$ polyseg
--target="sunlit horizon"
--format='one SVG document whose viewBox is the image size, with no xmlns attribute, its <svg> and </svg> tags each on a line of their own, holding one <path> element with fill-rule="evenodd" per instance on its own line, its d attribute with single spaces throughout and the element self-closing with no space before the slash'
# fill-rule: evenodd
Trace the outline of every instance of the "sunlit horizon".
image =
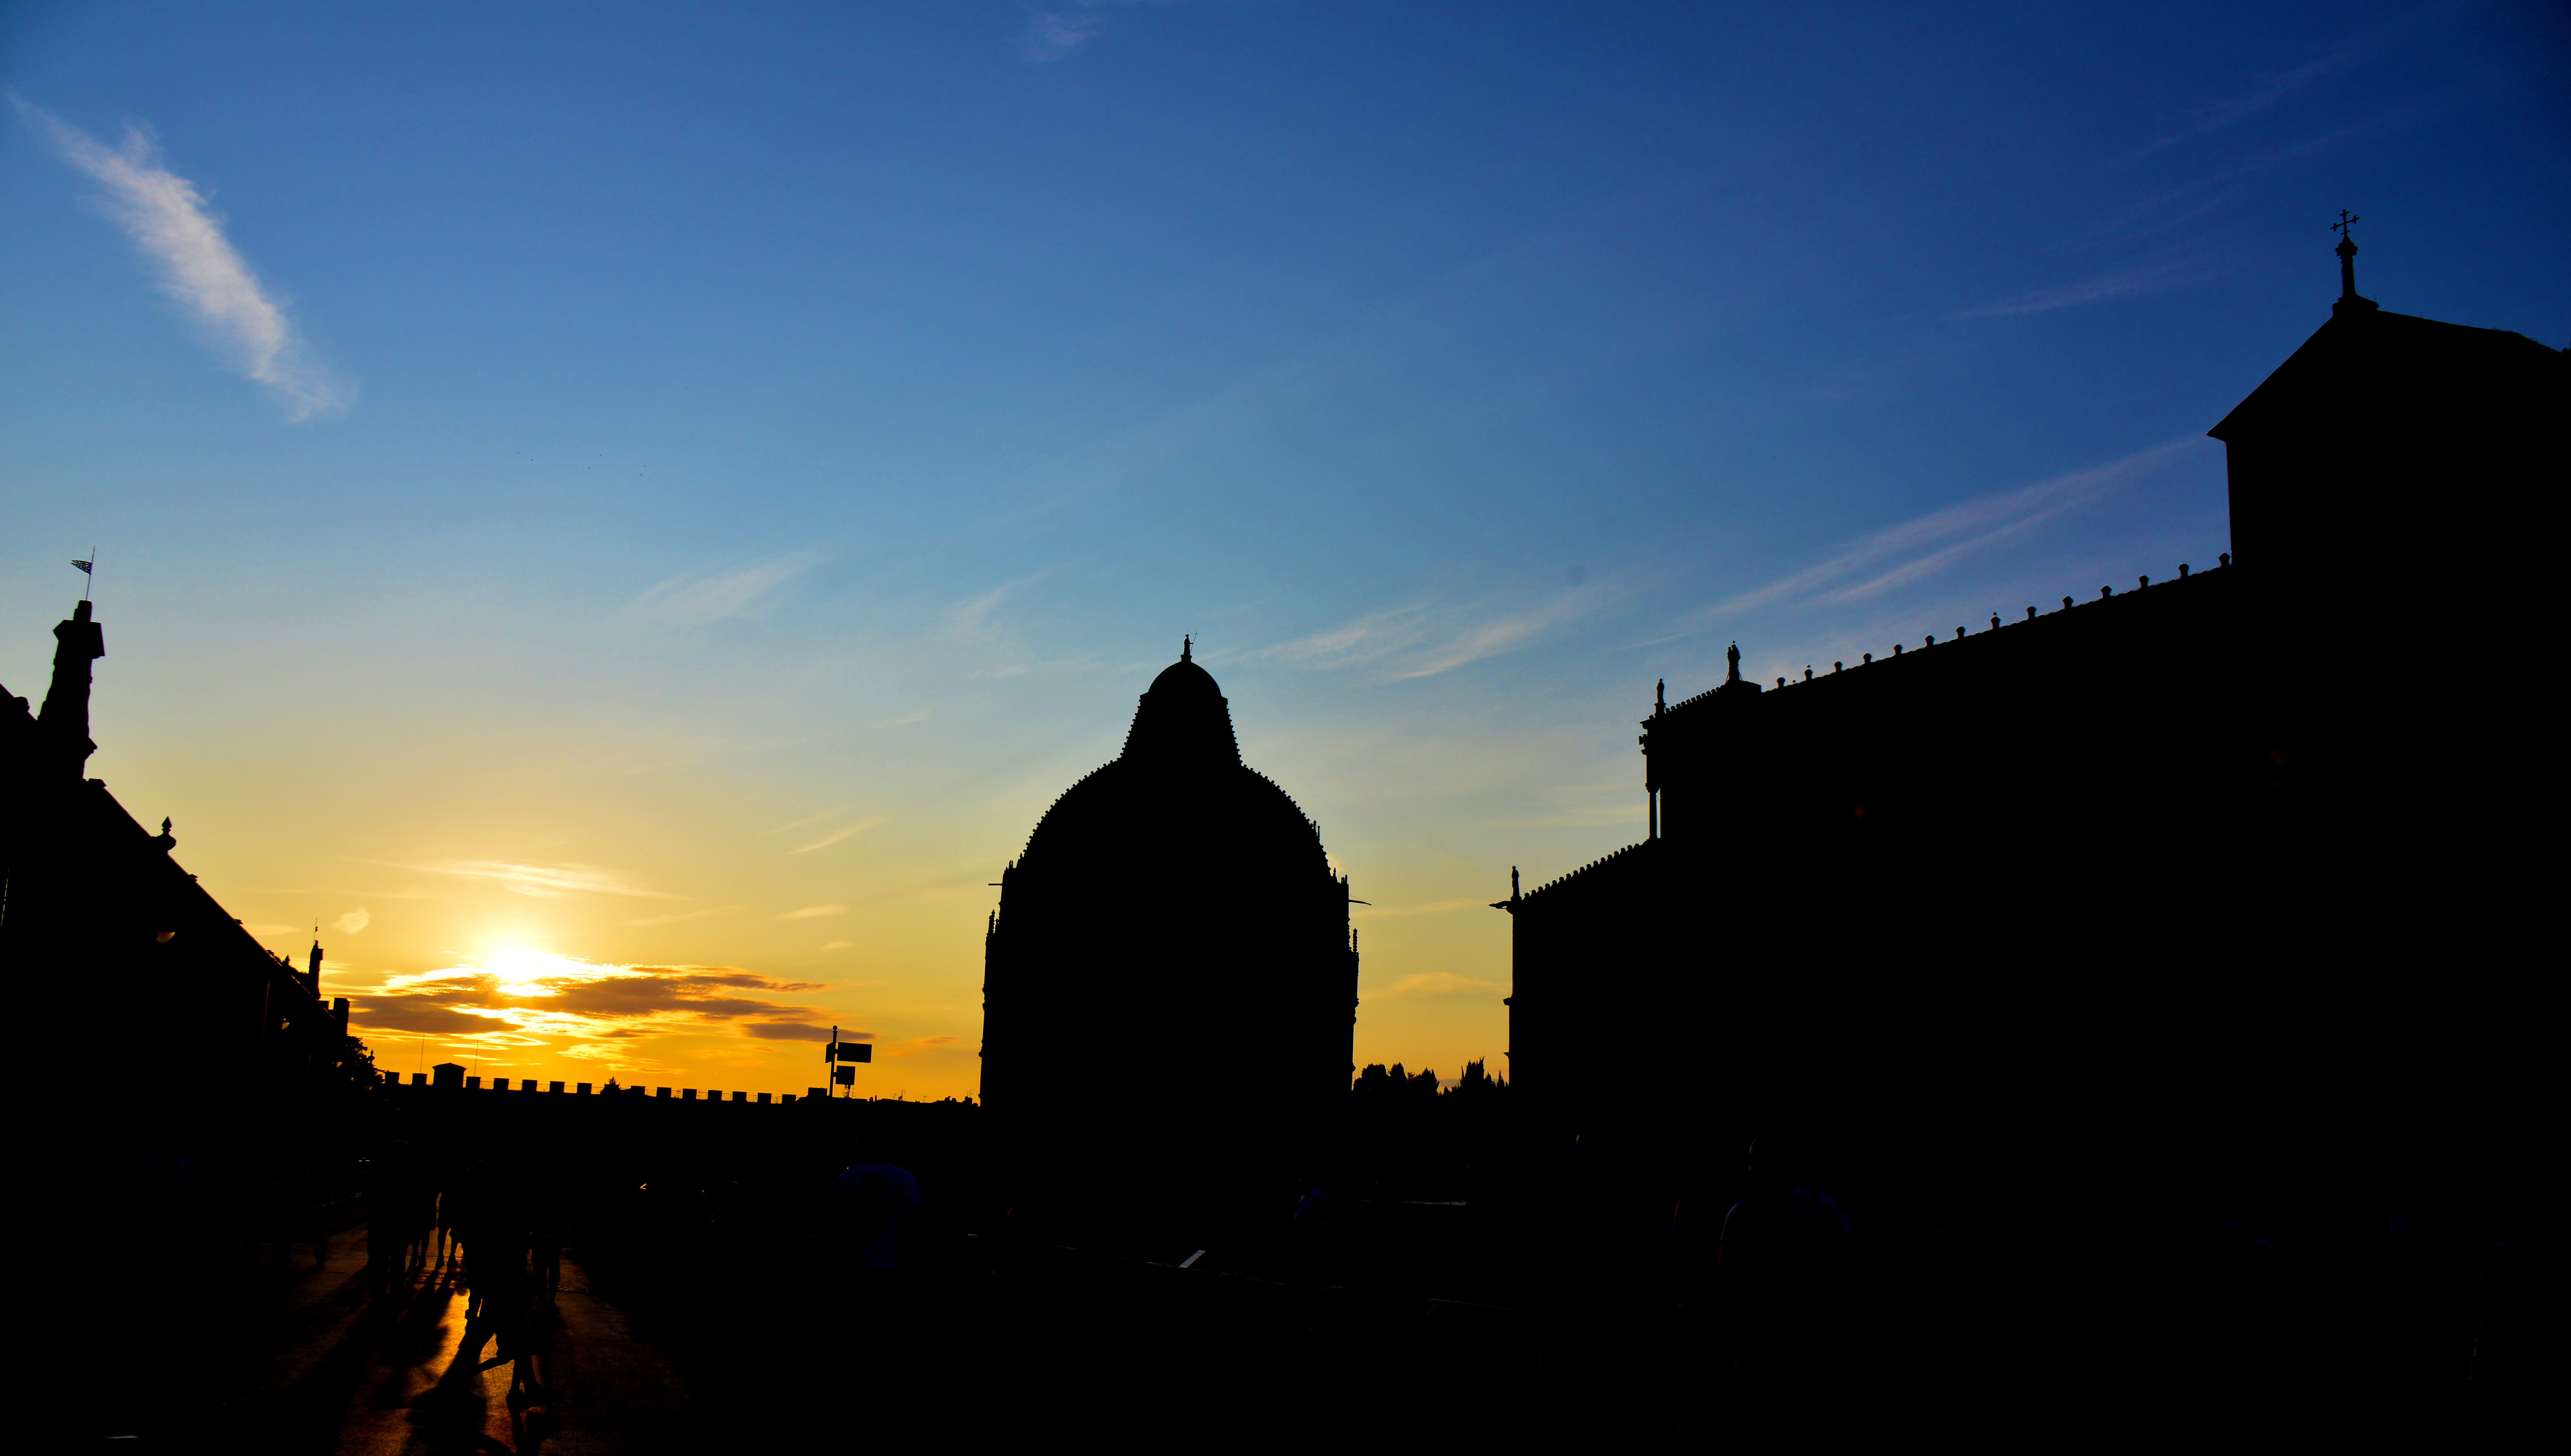
<svg viewBox="0 0 2571 1456">
<path fill-rule="evenodd" d="M 2360 286 L 2387 309 L 2564 341 L 2571 285 L 2555 254 L 2571 214 L 2555 8 L 2371 3 L 2124 11 L 1609 9 L 1187 5 L 1093 7 L 1053 45 L 1021 44 L 1027 10 L 993 2 L 733 15 L 566 6 L 485 23 L 431 11 L 112 2 L 0 12 L 0 684 L 41 695 L 59 621 L 87 586 L 103 626 L 89 768 L 261 943 L 300 966 L 319 926 L 324 986 L 392 1071 L 472 1050 L 496 1076 L 802 1092 L 833 1024 L 878 1046 L 858 1094 L 975 1095 L 992 886 L 1057 795 L 1119 752 L 1138 696 L 1188 639 L 1229 700 L 1244 759 L 1291 794 L 1362 901 L 1355 1062 L 1507 1068 L 1510 872 L 1539 885 L 1644 835 L 1637 720 L 1724 680 L 1728 645 L 1761 684 L 2231 551 L 2219 420 L 2329 315 L 2340 210 L 2360 214 Z M 1063 1033 L 1101 1060 L 1243 1079 L 1220 1047 L 1146 1045 L 1103 985 Z M 1125 934 L 1153 934 L 1145 882 Z"/>
</svg>

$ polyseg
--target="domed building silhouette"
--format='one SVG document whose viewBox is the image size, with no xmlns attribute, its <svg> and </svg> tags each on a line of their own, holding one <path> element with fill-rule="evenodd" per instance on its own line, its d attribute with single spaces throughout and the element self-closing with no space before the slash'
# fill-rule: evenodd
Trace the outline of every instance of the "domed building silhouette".
<svg viewBox="0 0 2571 1456">
<path fill-rule="evenodd" d="M 1192 641 L 1142 696 L 1122 755 L 1072 784 L 1039 820 L 1021 857 L 1004 870 L 1001 902 L 987 928 L 982 1093 L 1028 1205 L 1042 1188 L 1094 1183 L 1102 1158 L 1122 1189 L 1149 1183 L 1159 1203 L 1207 1206 L 1263 1191 L 1289 1200 L 1349 1087 L 1357 962 L 1348 924 L 1349 882 L 1331 868 L 1316 826 L 1277 783 L 1243 763 L 1225 696 L 1192 655 Z"/>
</svg>

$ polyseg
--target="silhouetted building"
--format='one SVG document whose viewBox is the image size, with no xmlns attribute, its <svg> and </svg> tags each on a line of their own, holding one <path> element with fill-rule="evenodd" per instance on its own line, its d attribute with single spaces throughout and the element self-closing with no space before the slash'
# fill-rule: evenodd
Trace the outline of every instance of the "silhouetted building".
<svg viewBox="0 0 2571 1456">
<path fill-rule="evenodd" d="M 1638 1201 L 1692 1160 L 1728 1165 L 1761 1121 L 1784 1118 L 1878 1142 L 1960 1128 L 2019 1149 L 2185 1144 L 2316 1187 L 2317 1161 L 2350 1158 L 2350 1110 L 2376 1098 L 2495 1137 L 2531 1074 L 2509 1005 L 2524 989 L 2521 942 L 2551 892 L 2527 837 L 2560 803 L 2550 718 L 2532 699 L 2548 681 L 2525 657 L 2562 474 L 2566 355 L 2516 334 L 2390 314 L 2354 295 L 2351 276 L 2332 318 L 2211 433 L 2227 442 L 2240 565 L 2195 563 L 1924 638 L 1765 690 L 1739 677 L 1674 705 L 1656 702 L 1641 738 L 1650 837 L 1522 895 L 1512 888 L 1511 1078 L 1562 1144 L 1616 1150 Z"/>
<path fill-rule="evenodd" d="M 296 1139 L 320 1134 L 325 1106 L 373 1076 L 362 1047 L 346 1034 L 345 1001 L 326 1005 L 318 996 L 319 945 L 304 972 L 263 948 L 171 857 L 177 841 L 166 818 L 157 836 L 131 817 L 100 780 L 81 776 L 95 745 L 88 733 L 92 663 L 105 655 L 104 632 L 84 600 L 58 627 L 53 675 L 40 712 L 0 690 L 0 959 L 29 991 L 28 1023 L 60 1030 L 42 1040 L 38 1054 L 63 1059 L 63 1073 L 100 1087 L 98 1125 L 127 1140 L 173 1147 L 257 1137 L 266 1118 L 289 1119 Z M 217 1080 L 183 1100 L 157 1096 L 152 1079 L 94 1077 L 136 1046 L 181 1043 Z M 119 1007 L 135 1007 L 133 1021 L 118 1020 Z"/>
<path fill-rule="evenodd" d="M 1278 784 L 1242 763 L 1226 698 L 1186 648 L 1141 698 L 1122 755 L 1079 780 L 1050 807 L 1005 875 L 987 936 L 982 1099 L 1004 1131 L 1032 1200 L 1047 1187 L 1075 1201 L 1099 1201 L 1101 1178 L 1130 1191 L 1156 1179 L 1213 1198 L 1249 1179 L 1290 1188 L 1349 1086 L 1357 961 L 1348 926 L 1348 881 L 1331 869 L 1316 827 Z"/>
</svg>

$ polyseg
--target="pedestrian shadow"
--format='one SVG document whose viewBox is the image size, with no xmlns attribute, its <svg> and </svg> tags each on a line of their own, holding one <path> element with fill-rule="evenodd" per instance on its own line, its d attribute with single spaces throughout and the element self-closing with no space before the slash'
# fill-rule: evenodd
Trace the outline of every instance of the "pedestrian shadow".
<svg viewBox="0 0 2571 1456">
<path fill-rule="evenodd" d="M 480 1352 L 495 1333 L 491 1321 L 469 1320 L 444 1371 L 429 1387 L 410 1400 L 408 1422 L 415 1433 L 414 1448 L 434 1452 L 508 1452 L 509 1448 L 486 1434 L 492 1403 L 483 1391 Z"/>
<path fill-rule="evenodd" d="M 455 1294 L 440 1281 L 432 1281 L 410 1292 L 410 1297 L 397 1303 L 375 1351 L 375 1363 L 384 1372 L 367 1398 L 369 1408 L 382 1411 L 399 1409 L 410 1401 L 411 1372 L 435 1358 L 447 1309 Z"/>
</svg>

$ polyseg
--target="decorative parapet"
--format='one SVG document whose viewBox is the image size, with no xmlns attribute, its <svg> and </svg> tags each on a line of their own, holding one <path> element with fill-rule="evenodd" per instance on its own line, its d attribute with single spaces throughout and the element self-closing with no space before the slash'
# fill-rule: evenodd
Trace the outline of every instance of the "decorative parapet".
<svg viewBox="0 0 2571 1456">
<path fill-rule="evenodd" d="M 1831 673 L 1817 674 L 1812 666 L 1807 666 L 1800 679 L 1778 678 L 1773 691 L 1814 684 L 1878 662 L 1874 653 L 1865 653 L 1858 664 L 1831 663 Z M 1752 696 L 1725 694 L 1722 685 L 1671 705 L 1644 724 L 1647 728 L 1665 725 L 1673 718 L 1720 696 L 1728 698 Z M 2097 599 L 2084 604 L 2067 595 L 2061 599 L 2061 608 L 2042 617 L 2050 621 L 2082 608 L 2099 606 L 2117 600 L 2118 594 L 2113 585 L 2102 585 Z M 2029 605 L 2022 620 L 2008 623 L 1994 612 L 1983 635 L 1997 634 L 2007 628 L 2029 625 L 2039 621 L 2038 608 Z M 1917 647 L 1923 652 L 1940 645 L 1950 646 L 1968 641 L 1969 629 L 1959 625 L 1952 630 L 1952 638 L 1942 639 L 1929 633 Z M 2193 580 L 2204 580 L 2214 573 L 2194 573 L 2188 563 L 2180 563 L 2176 582 L 2163 582 L 2163 589 Z M 2151 576 L 2141 576 L 2128 596 L 2149 592 L 2152 586 Z M 1887 658 L 1904 656 L 1905 643 L 1894 643 Z M 2220 569 L 2229 569 L 2233 562 L 2228 552 L 2219 555 Z M 1648 752 L 1648 731 L 1643 741 Z"/>
<path fill-rule="evenodd" d="M 1655 841 L 1645 840 L 1619 848 L 1602 857 L 1538 886 L 1521 897 L 1518 903 L 1553 890 L 1565 887 L 1581 877 L 1650 848 Z"/>
</svg>

